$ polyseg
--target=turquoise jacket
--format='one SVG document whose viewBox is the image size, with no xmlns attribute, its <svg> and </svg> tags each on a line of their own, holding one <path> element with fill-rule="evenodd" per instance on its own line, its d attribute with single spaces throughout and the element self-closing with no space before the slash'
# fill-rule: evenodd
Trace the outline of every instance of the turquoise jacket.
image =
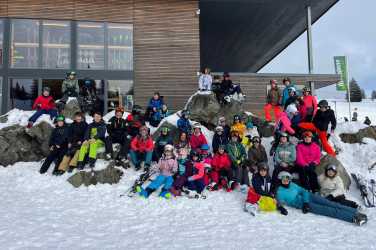
<svg viewBox="0 0 376 250">
<path fill-rule="evenodd" d="M 295 85 L 292 83 L 290 83 L 290 85 L 284 88 L 282 94 L 282 106 L 283 108 L 286 102 L 289 97 L 289 93 L 288 92 L 290 88 L 295 88 Z"/>
<path fill-rule="evenodd" d="M 279 204 L 284 205 L 285 205 L 299 209 L 302 209 L 304 203 L 309 203 L 310 201 L 310 193 L 306 190 L 303 188 L 292 182 L 291 181 L 288 188 L 282 187 L 284 186 L 279 186 L 277 190 L 276 197 Z"/>
</svg>

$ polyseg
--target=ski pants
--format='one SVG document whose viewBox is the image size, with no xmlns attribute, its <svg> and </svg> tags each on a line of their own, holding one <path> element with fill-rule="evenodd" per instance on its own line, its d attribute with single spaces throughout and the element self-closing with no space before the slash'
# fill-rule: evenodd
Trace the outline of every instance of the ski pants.
<svg viewBox="0 0 376 250">
<path fill-rule="evenodd" d="M 51 120 L 53 120 L 58 114 L 57 110 L 55 109 L 46 110 L 44 109 L 39 109 L 41 110 L 37 110 L 29 119 L 29 122 L 35 123 L 39 117 L 43 115 L 44 114 L 45 114 L 49 115 Z"/>
<path fill-rule="evenodd" d="M 147 188 L 154 190 L 156 190 L 163 185 L 162 190 L 167 191 L 172 187 L 173 182 L 173 178 L 174 177 L 170 176 L 159 175 L 155 180 L 151 182 Z"/>
<path fill-rule="evenodd" d="M 185 187 L 185 183 L 186 184 L 188 180 L 187 176 L 183 175 L 179 176 L 177 176 L 173 183 L 173 185 L 174 189 L 179 190 L 181 190 L 184 185 Z"/>
<path fill-rule="evenodd" d="M 67 171 L 68 167 L 77 167 L 78 157 L 79 159 L 79 154 L 80 150 L 77 149 L 73 156 L 69 155 L 66 154 L 63 158 L 60 164 L 58 169 L 63 171 Z"/>
<path fill-rule="evenodd" d="M 232 170 L 233 172 L 233 176 L 235 177 L 235 181 L 239 184 L 241 185 L 245 185 L 249 186 L 250 185 L 249 178 L 248 174 L 249 172 L 248 168 L 245 166 L 233 166 Z"/>
<path fill-rule="evenodd" d="M 279 117 L 282 111 L 280 106 L 276 105 L 273 105 L 269 103 L 264 106 L 265 120 L 269 122 L 273 121 L 272 120 L 271 112 L 273 109 L 274 113 L 274 120 L 276 121 Z"/>
<path fill-rule="evenodd" d="M 105 145 L 104 144 L 101 140 L 100 140 L 98 139 L 93 142 L 85 141 L 82 145 L 80 149 L 78 158 L 78 162 L 83 162 L 87 154 L 89 155 L 89 158 L 94 159 L 96 159 L 97 155 L 97 150 Z"/>
<path fill-rule="evenodd" d="M 312 194 L 310 194 L 310 200 L 309 204 L 310 208 L 310 212 L 314 213 L 315 214 L 326 216 L 338 219 L 349 222 L 353 222 L 353 219 L 358 210 L 355 209 L 350 207 L 344 206 L 338 203 L 330 201 L 320 196 Z"/>
<path fill-rule="evenodd" d="M 218 184 L 220 183 L 220 179 L 225 178 L 227 178 L 227 182 L 229 182 L 233 178 L 232 174 L 232 170 L 230 169 L 220 169 L 219 171 L 215 171 L 213 170 L 210 174 L 210 175 L 212 182 L 214 182 Z"/>
<path fill-rule="evenodd" d="M 110 136 L 106 137 L 105 144 L 106 149 L 106 153 L 113 154 L 113 144 L 115 143 L 119 143 L 121 147 L 120 150 L 118 157 L 123 158 L 127 158 L 128 152 L 129 152 L 130 140 L 127 139 L 126 135 L 121 135 L 123 136 Z"/>
<path fill-rule="evenodd" d="M 336 202 L 340 204 L 345 206 L 350 207 L 357 209 L 358 208 L 358 204 L 356 202 L 349 200 L 346 199 L 345 195 L 339 195 L 339 196 L 331 198 L 327 197 L 327 199 L 333 202 Z"/>
<path fill-rule="evenodd" d="M 313 166 L 307 166 L 303 167 L 297 167 L 300 182 L 302 187 L 310 191 L 315 192 L 319 190 L 319 187 L 317 175 L 315 171 L 315 167 Z"/>
<path fill-rule="evenodd" d="M 132 163 L 136 166 L 138 166 L 143 160 L 145 164 L 146 165 L 150 166 L 152 158 L 153 152 L 151 151 L 142 152 L 130 150 L 130 155 Z"/>
<path fill-rule="evenodd" d="M 55 167 L 54 171 L 58 169 L 59 164 L 65 154 L 66 148 L 54 148 L 49 154 L 42 165 L 40 171 L 42 173 L 46 173 L 49 168 L 52 162 L 55 162 Z"/>
<path fill-rule="evenodd" d="M 336 157 L 336 154 L 334 150 L 330 145 L 328 142 L 327 135 L 327 131 L 322 131 L 316 128 L 314 124 L 312 123 L 299 123 L 299 127 L 305 130 L 308 130 L 312 132 L 317 133 L 322 144 L 324 151 L 328 153 L 330 155 L 334 157 Z"/>
<path fill-rule="evenodd" d="M 188 181 L 186 186 L 187 186 L 188 189 L 192 191 L 197 191 L 195 192 L 200 193 L 204 190 L 205 186 L 203 179 L 199 179 L 199 180 Z"/>
</svg>

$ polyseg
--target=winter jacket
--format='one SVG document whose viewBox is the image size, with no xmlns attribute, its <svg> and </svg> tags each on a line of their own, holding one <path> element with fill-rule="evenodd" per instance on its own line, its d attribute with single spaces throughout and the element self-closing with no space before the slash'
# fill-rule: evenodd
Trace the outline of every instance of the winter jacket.
<svg viewBox="0 0 376 250">
<path fill-rule="evenodd" d="M 213 158 L 211 163 L 213 171 L 219 171 L 223 169 L 230 169 L 231 167 L 231 161 L 228 154 L 226 153 L 221 154 L 217 153 L 216 153 Z"/>
<path fill-rule="evenodd" d="M 257 148 L 253 146 L 249 149 L 248 154 L 248 158 L 252 166 L 256 165 L 261 162 L 268 162 L 267 154 L 265 149 L 263 145 L 260 144 L 258 148 Z"/>
<path fill-rule="evenodd" d="M 160 113 L 161 119 L 163 119 L 171 115 L 171 114 L 168 110 L 166 111 L 161 111 Z"/>
<path fill-rule="evenodd" d="M 271 88 L 268 92 L 267 96 L 267 100 L 266 100 L 268 104 L 272 104 L 274 106 L 279 106 L 281 104 L 282 96 L 280 89 L 277 87 L 275 88 Z"/>
<path fill-rule="evenodd" d="M 287 205 L 298 209 L 302 209 L 304 203 L 309 203 L 310 201 L 310 193 L 306 190 L 296 184 L 292 182 L 290 182 L 288 188 L 281 186 L 279 186 L 276 193 L 276 197 L 279 204 L 283 205 Z"/>
<path fill-rule="evenodd" d="M 295 134 L 295 130 L 290 126 L 292 125 L 291 121 L 288 116 L 286 112 L 282 112 L 279 117 L 276 123 L 275 124 L 275 132 L 287 132 L 292 135 Z"/>
<path fill-rule="evenodd" d="M 275 161 L 277 165 L 279 165 L 283 162 L 288 164 L 289 165 L 294 165 L 294 164 L 296 160 L 296 150 L 295 145 L 289 142 L 282 144 L 281 143 L 277 146 L 275 154 Z"/>
<path fill-rule="evenodd" d="M 128 130 L 128 134 L 132 136 L 130 137 L 134 137 L 138 135 L 139 133 L 139 128 L 143 125 L 145 124 L 144 119 L 144 117 L 140 115 L 134 115 L 136 116 L 130 115 L 132 117 L 128 119 L 129 115 L 127 118 L 128 123 L 129 122 Z"/>
<path fill-rule="evenodd" d="M 84 139 L 86 140 L 93 139 L 105 141 L 106 129 L 106 125 L 103 120 L 98 123 L 97 123 L 94 121 L 90 124 L 88 126 L 85 133 Z"/>
<path fill-rule="evenodd" d="M 178 163 L 176 159 L 174 158 L 170 158 L 168 159 L 164 157 L 163 157 L 159 160 L 158 165 L 158 167 L 161 175 L 168 176 L 173 176 L 178 170 Z"/>
<path fill-rule="evenodd" d="M 179 118 L 177 122 L 177 126 L 179 130 L 188 134 L 191 134 L 191 130 L 192 130 L 190 122 L 188 119 L 184 118 L 180 117 L 182 118 Z"/>
<path fill-rule="evenodd" d="M 209 92 L 212 88 L 212 82 L 213 80 L 211 75 L 209 74 L 201 74 L 199 78 L 199 89 L 202 90 L 209 90 Z"/>
<path fill-rule="evenodd" d="M 183 148 L 187 150 L 187 153 L 189 153 L 191 149 L 191 147 L 189 141 L 180 141 L 176 144 L 175 144 L 174 148 L 175 147 L 176 149 Z"/>
<path fill-rule="evenodd" d="M 187 158 L 185 159 L 177 159 L 178 167 L 178 174 L 179 176 L 183 176 L 185 175 L 188 163 L 188 159 Z"/>
<path fill-rule="evenodd" d="M 301 106 L 302 116 L 302 117 L 304 120 L 306 116 L 309 115 L 315 116 L 317 112 L 318 105 L 316 97 L 312 96 L 313 95 L 309 95 L 307 96 L 303 96 L 303 102 Z"/>
<path fill-rule="evenodd" d="M 155 108 L 158 110 L 161 110 L 164 103 L 162 99 L 160 98 L 156 100 L 153 98 L 152 97 L 149 101 L 148 108 L 152 109 Z"/>
<path fill-rule="evenodd" d="M 239 123 L 233 124 L 231 127 L 231 131 L 235 131 L 237 132 L 242 139 L 244 135 L 245 135 L 247 130 L 246 125 L 240 122 Z"/>
<path fill-rule="evenodd" d="M 294 96 L 290 96 L 286 101 L 284 105 L 284 109 L 285 109 L 291 104 L 297 104 L 295 105 L 299 106 L 299 96 L 295 96 L 297 95 Z"/>
<path fill-rule="evenodd" d="M 230 142 L 226 147 L 226 151 L 228 154 L 232 163 L 232 165 L 237 167 L 238 166 L 243 163 L 247 156 L 246 152 L 242 144 L 238 142 Z"/>
<path fill-rule="evenodd" d="M 228 143 L 228 137 L 223 133 L 220 135 L 216 133 L 216 135 L 215 133 L 213 137 L 212 144 L 213 152 L 215 153 L 217 152 L 220 145 L 227 145 Z"/>
<path fill-rule="evenodd" d="M 330 178 L 325 175 L 325 172 L 318 177 L 318 181 L 320 186 L 320 194 L 325 197 L 332 195 L 333 197 L 337 197 L 345 194 L 345 189 L 344 184 L 342 180 L 338 174 L 333 178 Z"/>
<path fill-rule="evenodd" d="M 155 150 L 157 150 L 161 155 L 164 151 L 164 147 L 168 144 L 173 145 L 173 143 L 172 138 L 168 135 L 160 135 L 157 139 L 155 143 Z"/>
<path fill-rule="evenodd" d="M 39 109 L 46 110 L 50 110 L 55 108 L 55 103 L 52 97 L 53 96 L 47 96 L 41 95 L 37 97 L 33 104 L 32 109 Z"/>
<path fill-rule="evenodd" d="M 153 151 L 154 147 L 153 141 L 150 135 L 147 138 L 143 139 L 139 134 L 138 136 L 134 137 L 131 142 L 131 150 L 138 152 L 144 153 L 145 152 L 149 152 Z"/>
<path fill-rule="evenodd" d="M 286 102 L 289 97 L 289 89 L 291 88 L 295 88 L 295 85 L 292 83 L 290 83 L 290 85 L 284 88 L 283 92 L 282 93 L 282 106 L 285 106 Z"/>
<path fill-rule="evenodd" d="M 53 130 L 50 137 L 49 144 L 50 147 L 53 146 L 57 145 L 61 147 L 66 147 L 68 143 L 69 128 L 65 125 L 61 127 L 57 126 Z"/>
<path fill-rule="evenodd" d="M 107 126 L 107 131 L 108 133 L 111 137 L 122 138 L 122 137 L 127 135 L 128 131 L 128 122 L 124 119 L 121 118 L 119 119 L 114 116 L 109 120 L 109 124 Z"/>
<path fill-rule="evenodd" d="M 193 173 L 191 177 L 190 175 L 190 179 L 193 181 L 198 180 L 204 177 L 205 171 L 205 164 L 202 162 L 194 162 L 193 165 Z"/>
<path fill-rule="evenodd" d="M 207 141 L 205 137 L 201 132 L 197 137 L 195 134 L 192 134 L 190 138 L 190 143 L 192 150 L 200 149 L 202 145 L 207 144 Z"/>
<path fill-rule="evenodd" d="M 315 163 L 313 164 L 318 165 L 320 162 L 321 154 L 321 150 L 319 146 L 315 143 L 313 142 L 309 144 L 301 143 L 299 143 L 296 148 L 296 164 L 301 167 L 305 167 L 309 165 L 311 163 Z"/>
<path fill-rule="evenodd" d="M 62 93 L 65 94 L 67 92 L 71 92 L 76 93 L 76 97 L 78 95 L 79 91 L 79 87 L 78 80 L 65 79 L 62 84 Z"/>
<path fill-rule="evenodd" d="M 69 138 L 69 143 L 74 144 L 78 144 L 76 143 L 80 141 L 81 143 L 84 141 L 85 135 L 88 125 L 86 122 L 87 121 L 82 121 L 79 123 L 78 124 L 75 120 L 69 127 L 69 133 L 68 140 Z"/>
<path fill-rule="evenodd" d="M 321 131 L 327 131 L 328 129 L 329 123 L 331 123 L 331 128 L 333 131 L 336 127 L 336 120 L 335 115 L 333 110 L 330 109 L 324 112 L 320 110 L 318 110 L 314 118 L 313 117 L 313 122 L 316 128 Z"/>
<path fill-rule="evenodd" d="M 223 80 L 221 83 L 221 92 L 225 94 L 225 95 L 229 95 L 231 91 L 231 89 L 233 85 L 233 84 L 232 80 Z"/>
<path fill-rule="evenodd" d="M 267 176 L 264 177 L 262 176 L 258 173 L 257 173 L 253 175 L 252 180 L 252 185 L 255 190 L 257 194 L 265 196 L 272 196 L 271 190 L 272 180 L 271 182 L 271 177 L 267 175 Z"/>
</svg>

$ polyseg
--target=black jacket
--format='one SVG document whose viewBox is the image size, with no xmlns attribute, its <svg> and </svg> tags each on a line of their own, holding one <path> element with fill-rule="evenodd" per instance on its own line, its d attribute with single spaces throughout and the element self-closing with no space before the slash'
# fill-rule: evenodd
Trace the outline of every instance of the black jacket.
<svg viewBox="0 0 376 250">
<path fill-rule="evenodd" d="M 127 121 L 121 118 L 119 119 L 114 116 L 109 120 L 109 124 L 107 126 L 107 130 L 108 134 L 112 137 L 120 138 L 124 136 L 127 136 L 128 132 L 129 126 Z"/>
<path fill-rule="evenodd" d="M 213 152 L 216 153 L 218 151 L 219 145 L 225 145 L 225 146 L 227 145 L 229 140 L 228 139 L 228 138 L 225 133 L 222 133 L 222 135 L 218 135 L 217 132 L 213 137 L 212 144 Z"/>
<path fill-rule="evenodd" d="M 104 141 L 105 139 L 106 129 L 106 125 L 103 120 L 101 122 L 97 123 L 94 121 L 90 124 L 89 124 L 87 129 L 86 130 L 84 139 L 86 140 L 93 139 L 98 139 Z M 96 129 L 96 133 L 95 134 L 94 129 Z"/>
<path fill-rule="evenodd" d="M 74 121 L 69 127 L 69 137 L 68 139 L 69 143 L 74 144 L 75 144 L 79 141 L 83 142 L 84 140 L 85 133 L 87 129 L 88 125 L 86 122 L 87 121 L 83 121 L 79 123 L 78 123 Z"/>
<path fill-rule="evenodd" d="M 252 179 L 252 185 L 255 190 L 257 194 L 265 196 L 273 196 L 271 186 L 272 186 L 271 177 L 267 175 L 268 176 L 262 177 L 259 173 L 255 173 Z"/>
<path fill-rule="evenodd" d="M 58 145 L 61 147 L 66 147 L 68 143 L 68 138 L 69 130 L 67 126 L 65 125 L 61 127 L 59 127 L 57 126 L 52 132 L 50 137 L 49 144 L 50 148 L 52 146 Z"/>
<path fill-rule="evenodd" d="M 313 120 L 315 127 L 321 131 L 327 131 L 328 129 L 329 123 L 331 123 L 331 129 L 333 129 L 333 131 L 336 127 L 336 120 L 335 115 L 333 110 L 329 109 L 328 110 L 324 112 L 320 110 L 318 110 Z"/>
<path fill-rule="evenodd" d="M 261 162 L 268 162 L 268 160 L 267 156 L 266 151 L 263 145 L 259 145 L 259 147 L 257 148 L 253 146 L 249 149 L 248 154 L 248 158 L 250 162 L 252 165 L 256 165 Z"/>
</svg>

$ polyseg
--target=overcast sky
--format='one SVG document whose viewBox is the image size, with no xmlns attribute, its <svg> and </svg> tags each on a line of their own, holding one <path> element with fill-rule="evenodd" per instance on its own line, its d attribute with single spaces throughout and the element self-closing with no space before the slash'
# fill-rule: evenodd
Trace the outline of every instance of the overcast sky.
<svg viewBox="0 0 376 250">
<path fill-rule="evenodd" d="M 314 73 L 334 73 L 334 67 L 333 56 L 347 55 L 349 62 L 349 71 L 350 79 L 353 77 L 357 80 L 361 87 L 368 91 L 376 89 L 376 0 L 341 0 L 318 21 L 313 26 Z M 266 73 L 274 72 L 275 73 L 308 73 L 306 32 L 294 42 L 283 52 L 260 71 Z"/>
</svg>

